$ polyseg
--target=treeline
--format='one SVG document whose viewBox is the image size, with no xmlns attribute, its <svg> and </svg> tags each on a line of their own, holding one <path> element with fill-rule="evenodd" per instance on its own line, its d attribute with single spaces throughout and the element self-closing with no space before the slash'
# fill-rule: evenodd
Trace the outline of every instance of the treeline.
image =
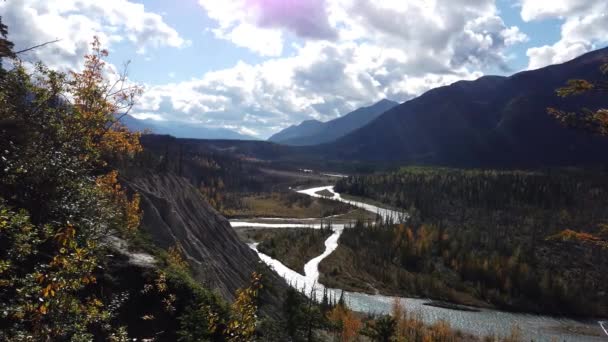
<svg viewBox="0 0 608 342">
<path fill-rule="evenodd" d="M 196 140 L 178 139 L 170 136 L 150 135 L 143 135 L 140 139 L 144 149 L 133 161 L 122 167 L 127 175 L 132 178 L 146 172 L 161 173 L 172 173 L 186 178 L 199 189 L 204 197 L 214 208 L 221 210 L 228 207 L 233 208 L 238 208 L 243 206 L 241 193 L 261 192 L 267 187 L 267 183 L 258 166 L 220 151 L 208 148 L 203 144 L 199 144 Z"/>
<path fill-rule="evenodd" d="M 280 192 L 284 192 L 291 186 L 296 186 L 297 182 L 278 173 L 264 172 L 263 168 L 282 167 L 286 166 L 270 164 L 232 153 L 231 148 L 222 148 L 205 141 L 189 139 L 180 139 L 164 135 L 144 135 L 140 138 L 143 149 L 142 153 L 138 154 L 135 159 L 123 167 L 126 174 L 131 178 L 143 172 L 154 172 L 158 173 L 171 172 L 187 179 L 198 188 L 211 205 L 221 212 L 234 211 L 246 208 L 243 198 L 244 194 L 254 194 Z M 288 200 L 292 203 L 299 200 L 293 195 Z"/>
<path fill-rule="evenodd" d="M 605 205 L 608 201 L 608 178 L 604 172 L 598 171 L 566 170 L 528 171 L 468 170 L 441 168 L 410 167 L 402 169 L 398 172 L 367 176 L 357 176 L 340 179 L 337 183 L 335 190 L 357 196 L 367 197 L 405 209 L 416 208 L 422 215 L 432 217 L 450 212 L 450 207 L 481 208 L 490 210 L 528 207 L 533 208 L 555 210 L 566 208 L 586 208 L 591 213 L 603 214 Z"/>
<path fill-rule="evenodd" d="M 325 290 L 317 305 L 310 295 L 306 297 L 304 292 L 290 289 L 284 308 L 285 326 L 282 327 L 292 341 L 296 342 L 305 341 L 341 341 L 345 342 L 366 341 L 382 342 L 399 341 L 407 341 L 422 342 L 426 341 L 447 342 L 482 341 L 509 342 L 519 342 L 524 341 L 521 331 L 518 327 L 514 326 L 508 336 L 474 336 L 452 328 L 448 322 L 439 320 L 432 324 L 425 323 L 419 313 L 409 312 L 398 299 L 392 303 L 390 315 L 377 315 L 357 313 L 350 310 L 342 295 L 334 296 L 329 291 Z M 264 336 L 264 340 L 275 341 L 268 336 Z"/>
<path fill-rule="evenodd" d="M 359 222 L 354 229 L 345 231 L 340 240 L 342 245 L 355 251 L 353 263 L 397 293 L 418 295 L 470 304 L 489 303 L 502 308 L 559 314 L 608 315 L 608 299 L 603 287 L 608 281 L 608 255 L 607 232 L 604 224 L 608 219 L 608 178 L 601 173 L 568 171 L 539 172 L 489 171 L 409 168 L 393 174 L 357 177 L 340 180 L 336 189 L 353 195 L 368 197 L 407 209 L 412 216 L 407 224 L 367 226 Z"/>
</svg>

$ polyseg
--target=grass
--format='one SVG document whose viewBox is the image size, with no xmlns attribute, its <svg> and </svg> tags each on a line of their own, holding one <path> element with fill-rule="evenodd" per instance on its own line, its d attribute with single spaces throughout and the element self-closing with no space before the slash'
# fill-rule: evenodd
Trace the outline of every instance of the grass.
<svg viewBox="0 0 608 342">
<path fill-rule="evenodd" d="M 348 248 L 344 248 L 339 245 L 337 249 L 320 263 L 319 267 L 320 275 L 319 282 L 322 284 L 331 288 L 339 288 L 347 291 L 360 292 L 374 294 L 378 291 L 377 287 L 383 287 L 373 277 L 356 269 L 352 263 L 354 251 Z"/>
<path fill-rule="evenodd" d="M 331 229 L 289 228 L 286 229 L 248 229 L 238 231 L 241 238 L 249 242 L 259 242 L 258 248 L 260 252 L 268 255 L 273 258 L 278 260 L 291 269 L 304 275 L 304 265 L 311 259 L 323 253 L 325 249 L 325 241 L 332 233 Z"/>
<path fill-rule="evenodd" d="M 376 214 L 360 208 L 357 208 L 345 214 L 342 214 L 331 219 L 335 222 L 344 220 L 349 221 L 353 221 L 360 220 L 364 222 L 371 221 L 375 220 L 377 215 Z"/>
<path fill-rule="evenodd" d="M 404 210 L 403 208 L 399 208 L 385 203 L 368 198 L 350 195 L 351 194 L 340 193 L 341 198 L 345 199 L 346 200 L 359 202 L 375 206 L 386 209 L 397 211 L 399 212 Z"/>
<path fill-rule="evenodd" d="M 292 218 L 321 218 L 334 215 L 345 214 L 353 210 L 355 208 L 346 204 L 322 198 L 312 198 L 308 196 L 294 192 L 283 193 L 277 192 L 272 193 L 258 194 L 245 196 L 242 200 L 243 204 L 242 208 L 231 208 L 224 210 L 225 216 L 233 218 L 244 217 L 269 217 Z"/>
<path fill-rule="evenodd" d="M 423 297 L 428 298 L 430 294 L 408 292 L 397 283 L 382 280 L 364 271 L 362 267 L 358 267 L 353 263 L 355 251 L 343 244 L 339 244 L 337 249 L 320 263 L 319 268 L 320 275 L 319 282 L 326 286 L 334 288 L 340 288 L 349 291 L 362 292 L 370 294 L 380 294 L 389 296 L 410 297 Z M 453 288 L 444 286 L 442 289 L 442 296 L 437 299 L 468 306 L 490 308 L 491 306 L 487 303 L 474 297 L 467 293 Z M 410 273 L 412 279 L 419 281 L 428 281 L 430 275 Z M 387 272 L 397 272 L 397 268 L 389 268 Z"/>
<path fill-rule="evenodd" d="M 327 197 L 331 198 L 335 195 L 332 192 L 326 189 L 324 189 L 324 190 L 316 192 L 315 194 L 325 197 Z"/>
</svg>

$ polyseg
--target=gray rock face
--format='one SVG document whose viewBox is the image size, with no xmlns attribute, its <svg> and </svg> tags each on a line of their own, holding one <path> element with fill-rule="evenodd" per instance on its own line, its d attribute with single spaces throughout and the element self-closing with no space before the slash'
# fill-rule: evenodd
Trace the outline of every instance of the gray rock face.
<svg viewBox="0 0 608 342">
<path fill-rule="evenodd" d="M 140 194 L 143 212 L 142 229 L 149 233 L 158 247 L 167 248 L 181 244 L 185 257 L 193 269 L 195 278 L 211 289 L 216 289 L 226 300 L 233 300 L 235 290 L 248 284 L 251 275 L 260 260 L 253 251 L 240 241 L 228 221 L 207 203 L 197 189 L 185 179 L 171 174 L 153 174 L 130 179 L 127 183 L 130 188 Z"/>
</svg>

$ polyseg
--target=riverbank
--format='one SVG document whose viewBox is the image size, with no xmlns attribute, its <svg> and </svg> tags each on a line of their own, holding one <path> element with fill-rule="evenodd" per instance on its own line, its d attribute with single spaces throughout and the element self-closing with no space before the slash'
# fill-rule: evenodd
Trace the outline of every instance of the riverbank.
<svg viewBox="0 0 608 342">
<path fill-rule="evenodd" d="M 356 251 L 341 243 L 335 251 L 321 262 L 319 266 L 320 277 L 319 282 L 331 288 L 337 288 L 374 295 L 379 294 L 389 296 L 420 298 L 430 298 L 465 306 L 481 308 L 496 308 L 490 304 L 474 297 L 469 294 L 441 284 L 430 276 L 420 276 L 409 273 L 401 279 L 393 278 L 392 274 L 400 274 L 403 270 L 390 266 L 381 272 L 386 273 L 384 277 L 368 273 L 366 267 L 353 263 L 353 260 L 357 260 Z M 411 290 L 408 285 L 415 282 L 422 291 Z M 380 270 L 378 266 L 373 269 Z M 347 230 L 344 234 L 349 234 Z"/>
<path fill-rule="evenodd" d="M 428 306 L 428 299 L 404 298 L 397 298 L 409 312 L 415 312 L 424 324 L 431 325 L 442 320 L 446 321 L 455 329 L 478 336 L 509 336 L 513 327 L 521 327 L 522 340 L 547 341 L 603 341 L 604 334 L 597 321 L 581 321 L 570 319 L 536 315 L 521 314 L 488 309 L 483 309 L 479 311 L 455 310 L 446 307 Z M 323 280 L 323 275 L 319 275 L 319 263 L 323 264 L 325 258 L 340 254 L 340 247 L 343 242 L 338 239 L 341 234 L 333 234 L 325 242 L 325 250 L 322 255 L 314 258 L 307 264 L 305 276 L 292 270 L 278 261 L 258 251 L 256 246 L 252 245 L 262 260 L 277 271 L 286 281 L 300 289 L 304 287 L 310 291 L 310 286 L 315 286 L 314 295 L 319 301 L 326 286 L 320 284 L 331 285 Z M 346 302 L 354 311 L 377 314 L 386 314 L 391 313 L 391 304 L 396 298 L 382 295 L 375 295 L 379 292 L 372 281 L 364 285 L 365 289 L 357 289 L 355 285 L 364 283 L 365 279 L 355 279 L 350 283 L 351 288 L 362 292 L 343 291 L 339 289 L 326 289 L 335 297 L 343 295 Z M 377 213 L 383 217 L 395 216 L 395 212 L 364 203 L 350 201 L 350 204 L 366 209 L 372 213 Z M 347 201 L 333 191 L 333 187 L 319 187 L 315 188 L 299 190 L 300 193 L 315 197 L 320 196 L 317 192 L 326 189 L 334 194 L 334 200 Z M 272 226 L 276 229 L 283 229 L 284 225 L 276 223 Z M 249 224 L 244 222 L 233 222 L 234 225 Z M 385 248 L 392 243 L 384 243 Z"/>
<path fill-rule="evenodd" d="M 394 206 L 378 201 L 369 198 L 361 197 L 343 193 L 340 193 L 340 197 L 345 200 L 348 201 L 354 202 L 363 203 L 374 206 L 391 210 L 398 212 L 403 212 L 404 210 L 405 209 Z"/>
<path fill-rule="evenodd" d="M 338 202 L 323 198 L 312 198 L 308 196 L 300 194 L 294 191 L 278 192 L 255 194 L 249 194 L 242 197 L 241 202 L 241 206 L 237 208 L 227 208 L 223 210 L 223 214 L 228 218 L 252 218 L 265 217 L 288 218 L 320 218 L 337 215 L 344 214 L 351 212 L 354 208 L 347 204 Z"/>
<path fill-rule="evenodd" d="M 518 171 L 442 169 L 434 168 L 408 168 L 398 172 L 340 179 L 335 189 L 409 209 L 410 218 L 404 226 L 383 224 L 344 232 L 339 245 L 358 251 L 349 262 L 357 266 L 356 271 L 366 273 L 401 295 L 427 296 L 436 299 L 461 301 L 452 292 L 462 292 L 503 310 L 575 317 L 608 317 L 607 293 L 603 284 L 608 283 L 608 233 L 603 224 L 608 218 L 608 197 L 593 195 L 608 191 L 608 184 L 603 173 L 592 175 L 558 171 L 529 173 Z M 350 196 L 340 194 L 345 199 Z"/>
<path fill-rule="evenodd" d="M 332 233 L 332 229 L 295 228 L 273 229 L 239 228 L 236 232 L 242 240 L 247 243 L 257 243 L 257 247 L 259 251 L 279 261 L 291 269 L 303 275 L 304 275 L 304 267 L 307 262 L 313 258 L 323 253 L 325 249 L 325 241 Z"/>
</svg>

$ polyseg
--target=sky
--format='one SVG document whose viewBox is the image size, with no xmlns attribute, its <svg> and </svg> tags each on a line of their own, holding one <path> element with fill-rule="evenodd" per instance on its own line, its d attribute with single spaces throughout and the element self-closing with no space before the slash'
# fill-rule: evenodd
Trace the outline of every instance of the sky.
<svg viewBox="0 0 608 342">
<path fill-rule="evenodd" d="M 329 120 L 385 98 L 400 102 L 416 97 L 430 89 L 464 79 L 473 79 L 490 74 L 504 75 L 566 61 L 608 44 L 608 1 L 598 0 L 233 0 L 0 0 L 0 15 L 17 50 L 55 39 L 60 41 L 21 55 L 26 62 L 44 61 L 52 68 L 63 71 L 80 69 L 93 37 L 98 36 L 110 52 L 110 69 L 119 70 L 129 61 L 129 79 L 144 86 L 145 91 L 132 113 L 139 118 L 197 123 L 213 128 L 225 128 L 263 139 L 284 128 L 308 119 Z"/>
</svg>

